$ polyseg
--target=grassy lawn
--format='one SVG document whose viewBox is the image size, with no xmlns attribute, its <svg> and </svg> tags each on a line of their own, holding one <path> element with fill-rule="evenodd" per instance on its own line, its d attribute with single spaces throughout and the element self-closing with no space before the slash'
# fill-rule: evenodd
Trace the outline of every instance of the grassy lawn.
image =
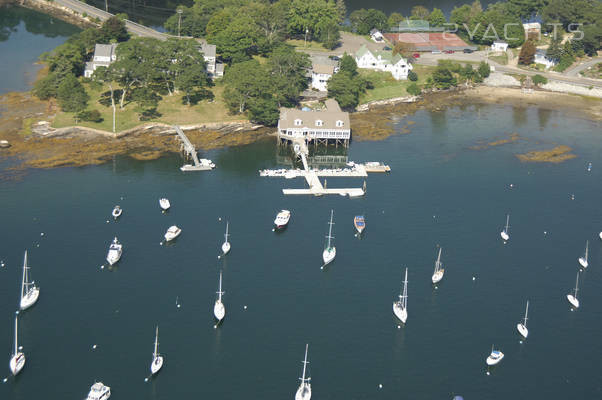
<svg viewBox="0 0 602 400">
<path fill-rule="evenodd" d="M 215 97 L 213 101 L 204 100 L 190 107 L 182 102 L 182 95 L 164 96 L 156 110 L 162 115 L 150 121 L 140 121 L 135 103 L 126 104 L 122 111 L 117 101 L 116 124 L 116 133 L 145 123 L 154 122 L 159 122 L 170 124 L 188 125 L 215 122 L 239 120 L 245 120 L 245 115 L 230 115 L 225 104 L 222 99 L 223 86 L 219 81 L 211 89 Z M 103 121 L 99 123 L 78 121 L 77 125 L 108 131 L 112 131 L 112 108 L 101 105 L 98 101 L 102 93 L 106 91 L 106 87 L 100 90 L 95 90 L 84 84 L 90 96 L 88 110 L 96 109 L 101 113 Z M 55 128 L 75 125 L 74 113 L 64 112 L 58 112 L 52 124 Z"/>
<path fill-rule="evenodd" d="M 489 56 L 489 60 L 490 59 L 493 61 L 502 65 L 507 65 L 508 63 L 508 57 L 506 53 L 500 54 L 502 55 Z"/>
<path fill-rule="evenodd" d="M 389 72 L 376 71 L 360 69 L 360 73 L 374 84 L 374 88 L 368 90 L 360 98 L 361 104 L 373 101 L 382 100 L 399 97 L 408 96 L 406 89 L 413 81 L 405 80 L 396 81 Z M 415 83 L 421 86 L 436 67 L 413 64 L 413 70 L 418 76 L 419 80 Z"/>
<path fill-rule="evenodd" d="M 309 41 L 305 42 L 304 40 L 298 39 L 290 39 L 285 42 L 294 47 L 298 51 L 308 50 L 317 51 L 328 52 L 329 50 L 323 47 L 321 43 L 314 41 Z"/>
</svg>

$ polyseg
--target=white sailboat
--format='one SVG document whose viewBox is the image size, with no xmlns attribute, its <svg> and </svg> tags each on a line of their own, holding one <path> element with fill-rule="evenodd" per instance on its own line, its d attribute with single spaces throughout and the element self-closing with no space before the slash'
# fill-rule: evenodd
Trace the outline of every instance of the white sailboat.
<svg viewBox="0 0 602 400">
<path fill-rule="evenodd" d="M 529 305 L 529 301 L 527 299 L 525 315 L 523 320 L 524 321 L 517 324 L 517 329 L 520 334 L 526 339 L 528 335 L 527 322 L 528 317 L 527 319 Z"/>
<path fill-rule="evenodd" d="M 116 236 L 110 246 L 106 259 L 108 263 L 112 266 L 120 260 L 122 253 L 123 246 L 118 240 Z"/>
<path fill-rule="evenodd" d="M 406 267 L 405 273 L 405 277 L 403 283 L 404 283 L 403 290 L 401 295 L 399 295 L 399 300 L 393 303 L 393 311 L 395 315 L 402 323 L 406 323 L 407 317 L 408 316 L 407 309 L 407 282 L 408 284 L 407 277 L 408 270 Z"/>
<path fill-rule="evenodd" d="M 35 282 L 29 280 L 29 271 L 27 251 L 25 251 L 24 260 L 22 282 L 21 294 L 20 301 L 20 309 L 24 310 L 30 307 L 35 304 L 38 299 L 40 290 L 35 286 Z"/>
<path fill-rule="evenodd" d="M 509 228 L 509 215 L 508 213 L 506 224 L 503 230 L 500 234 L 500 235 L 504 241 L 508 241 L 510 237 L 508 232 Z"/>
<path fill-rule="evenodd" d="M 230 251 L 231 247 L 231 246 L 228 240 L 229 232 L 228 234 L 229 223 L 227 220 L 226 225 L 226 231 L 224 236 L 225 238 L 225 240 L 221 247 L 223 254 L 225 255 Z"/>
<path fill-rule="evenodd" d="M 327 238 L 327 243 L 326 247 L 323 252 L 323 260 L 324 264 L 323 264 L 322 268 L 328 264 L 333 261 L 336 255 L 336 247 L 331 245 L 331 240 L 335 238 L 332 235 L 333 215 L 333 210 L 331 210 L 331 216 L 329 224 L 329 232 Z"/>
<path fill-rule="evenodd" d="M 440 282 L 443 277 L 445 271 L 440 260 L 442 248 L 439 248 L 438 258 L 437 259 L 435 263 L 435 267 L 434 272 L 432 276 L 432 280 L 433 284 Z"/>
<path fill-rule="evenodd" d="M 588 249 L 589 241 L 586 241 L 586 245 L 585 252 L 584 256 L 579 258 L 578 260 L 580 265 L 584 268 L 587 268 L 588 266 Z"/>
<path fill-rule="evenodd" d="M 500 351 L 498 350 L 494 350 L 493 344 L 492 346 L 492 350 L 489 356 L 487 357 L 486 362 L 488 366 L 496 365 L 497 364 L 504 358 L 504 354 Z"/>
<path fill-rule="evenodd" d="M 576 308 L 579 308 L 580 303 L 577 297 L 578 288 L 579 276 L 579 271 L 577 272 L 576 285 L 574 290 L 574 294 L 569 294 L 568 293 L 567 298 L 571 305 Z"/>
<path fill-rule="evenodd" d="M 215 292 L 218 294 L 218 298 L 215 302 L 214 307 L 214 314 L 215 318 L 218 320 L 218 324 L 224 318 L 225 314 L 225 307 L 223 303 L 222 302 L 222 296 L 224 293 L 222 290 L 222 271 L 220 271 L 219 288 L 218 292 Z"/>
<path fill-rule="evenodd" d="M 163 356 L 160 355 L 158 351 L 158 325 L 156 328 L 156 336 L 154 346 L 153 358 L 150 369 L 152 374 L 154 375 L 155 374 L 162 368 L 164 359 L 163 360 Z"/>
<path fill-rule="evenodd" d="M 304 364 L 303 369 L 303 374 L 301 378 L 298 378 L 302 381 L 295 395 L 295 400 L 310 400 L 311 396 L 311 386 L 310 382 L 311 378 L 310 377 L 306 378 L 306 367 L 309 362 L 307 361 L 308 347 L 308 343 L 306 346 L 305 357 L 303 363 Z"/>
<path fill-rule="evenodd" d="M 9 363 L 11 373 L 15 376 L 21 371 L 25 364 L 26 359 L 24 354 L 19 350 L 18 343 L 18 313 L 15 317 L 15 335 L 14 348 L 12 356 Z"/>
</svg>

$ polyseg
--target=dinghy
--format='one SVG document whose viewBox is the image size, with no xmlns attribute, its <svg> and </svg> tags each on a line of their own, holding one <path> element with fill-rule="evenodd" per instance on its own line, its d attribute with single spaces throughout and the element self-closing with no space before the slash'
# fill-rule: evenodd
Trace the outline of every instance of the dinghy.
<svg viewBox="0 0 602 400">
<path fill-rule="evenodd" d="M 112 216 L 116 219 L 121 215 L 123 210 L 121 208 L 119 205 L 116 205 L 113 210 L 112 212 Z"/>
<path fill-rule="evenodd" d="M 365 219 L 363 215 L 359 215 L 354 217 L 354 226 L 359 234 L 361 234 L 365 228 Z"/>
</svg>

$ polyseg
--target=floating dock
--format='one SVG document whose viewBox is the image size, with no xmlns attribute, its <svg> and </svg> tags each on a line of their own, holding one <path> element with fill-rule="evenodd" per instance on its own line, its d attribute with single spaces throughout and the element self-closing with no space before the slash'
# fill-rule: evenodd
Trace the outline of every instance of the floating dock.
<svg viewBox="0 0 602 400">
<path fill-rule="evenodd" d="M 191 158 L 194 164 L 186 164 L 181 167 L 181 171 L 200 171 L 211 170 L 215 168 L 215 164 L 211 160 L 205 159 L 199 159 L 196 150 L 194 146 L 187 137 L 179 126 L 174 126 L 177 136 L 181 141 L 181 149 L 187 156 Z"/>
</svg>

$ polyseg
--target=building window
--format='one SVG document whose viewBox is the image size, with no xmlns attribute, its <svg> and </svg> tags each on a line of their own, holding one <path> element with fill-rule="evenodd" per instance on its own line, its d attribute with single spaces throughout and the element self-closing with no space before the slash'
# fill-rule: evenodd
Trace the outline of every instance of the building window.
<svg viewBox="0 0 602 400">
<path fill-rule="evenodd" d="M 316 120 L 315 123 L 315 125 L 319 127 L 323 126 L 323 121 L 321 120 Z"/>
<path fill-rule="evenodd" d="M 343 125 L 343 121 L 339 120 L 336 121 L 336 126 L 338 127 L 342 127 Z"/>
<path fill-rule="evenodd" d="M 297 118 L 294 122 L 295 126 L 300 126 L 302 124 L 302 120 L 298 119 Z"/>
</svg>

